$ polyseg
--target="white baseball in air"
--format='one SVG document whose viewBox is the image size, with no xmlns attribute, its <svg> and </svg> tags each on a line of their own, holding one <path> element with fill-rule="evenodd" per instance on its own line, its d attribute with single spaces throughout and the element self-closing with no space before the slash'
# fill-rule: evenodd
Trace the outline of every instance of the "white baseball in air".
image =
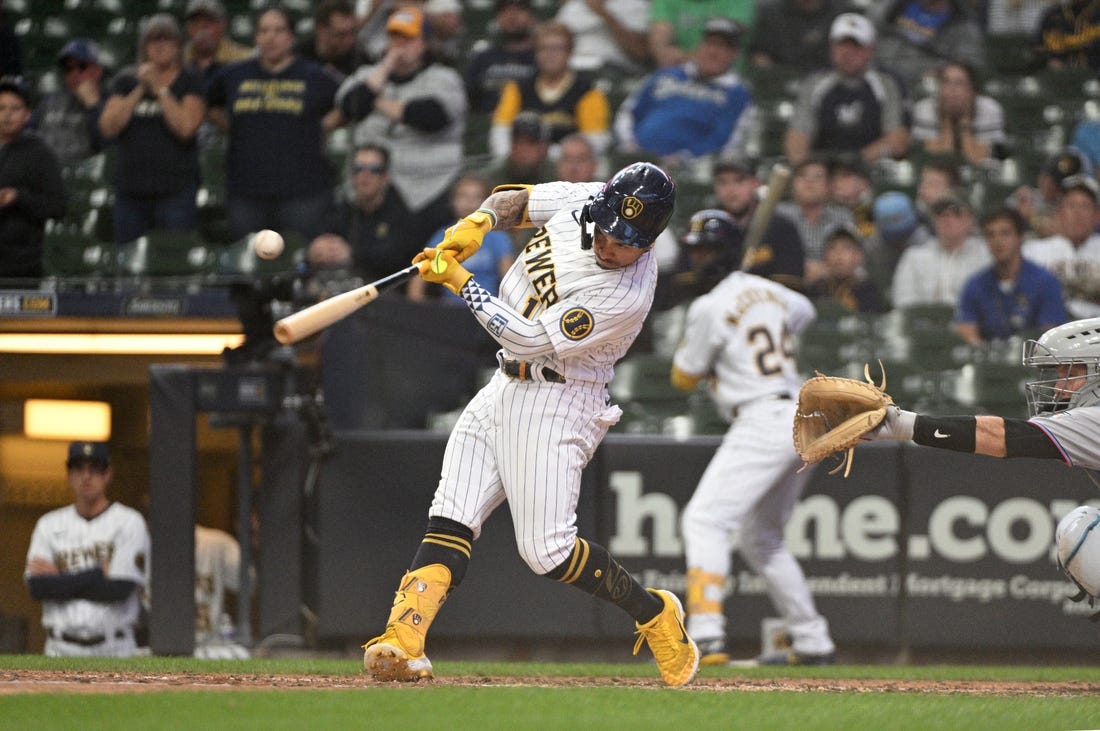
<svg viewBox="0 0 1100 731">
<path fill-rule="evenodd" d="M 277 232 L 269 229 L 265 229 L 256 233 L 253 240 L 253 247 L 256 254 L 260 259 L 270 260 L 279 256 L 282 252 L 284 248 L 284 238 Z"/>
</svg>

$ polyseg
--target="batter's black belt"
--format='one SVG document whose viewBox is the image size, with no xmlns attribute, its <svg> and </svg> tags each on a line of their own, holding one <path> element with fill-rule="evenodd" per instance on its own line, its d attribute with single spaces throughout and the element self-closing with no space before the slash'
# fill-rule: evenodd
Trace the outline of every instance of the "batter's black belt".
<svg viewBox="0 0 1100 731">
<path fill-rule="evenodd" d="M 97 646 L 105 642 L 108 638 L 106 634 L 87 635 L 55 630 L 52 628 L 48 630 L 48 634 L 51 639 L 59 639 L 72 644 L 87 647 Z M 127 637 L 128 633 L 122 629 L 117 629 L 114 634 L 114 639 L 123 639 Z"/>
<path fill-rule="evenodd" d="M 751 404 L 757 403 L 761 401 L 776 400 L 792 400 L 793 397 L 787 393 L 779 393 L 766 395 L 741 404 L 738 406 L 733 408 L 731 414 L 733 419 L 737 418 L 740 411 Z"/>
<path fill-rule="evenodd" d="M 501 363 L 501 370 L 505 375 L 518 380 L 536 380 L 533 376 L 532 371 L 534 367 L 529 362 L 505 359 Z M 541 367 L 542 380 L 554 383 L 566 383 L 565 377 L 549 367 Z"/>
</svg>

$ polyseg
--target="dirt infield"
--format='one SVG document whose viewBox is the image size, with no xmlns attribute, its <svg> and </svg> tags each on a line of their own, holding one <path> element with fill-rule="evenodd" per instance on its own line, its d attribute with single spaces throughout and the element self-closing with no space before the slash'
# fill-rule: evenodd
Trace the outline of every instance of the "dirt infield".
<svg viewBox="0 0 1100 731">
<path fill-rule="evenodd" d="M 0 695 L 39 693 L 83 693 L 114 694 L 171 691 L 346 689 L 394 686 L 375 682 L 365 676 L 321 675 L 289 675 L 190 673 L 167 674 L 30 670 L 2 670 L 0 674 Z M 928 693 L 954 695 L 1031 696 L 1065 697 L 1096 696 L 1100 691 L 1100 684 L 1065 682 L 878 680 L 869 679 L 715 678 L 700 677 L 682 690 L 701 692 L 743 692 Z M 446 676 L 430 681 L 395 686 L 405 688 L 448 687 L 614 687 L 663 688 L 661 682 L 654 678 L 519 677 Z"/>
</svg>

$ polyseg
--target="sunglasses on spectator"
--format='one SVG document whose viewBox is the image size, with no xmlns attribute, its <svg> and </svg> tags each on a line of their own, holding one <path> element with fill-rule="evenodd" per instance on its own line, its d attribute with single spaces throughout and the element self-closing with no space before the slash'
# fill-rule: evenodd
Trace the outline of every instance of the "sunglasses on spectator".
<svg viewBox="0 0 1100 731">
<path fill-rule="evenodd" d="M 76 71 L 85 71 L 89 66 L 89 64 L 85 62 L 67 62 L 62 65 L 62 68 L 65 73 Z"/>
<path fill-rule="evenodd" d="M 376 163 L 370 164 L 352 163 L 352 169 L 353 173 L 358 174 L 364 172 L 369 172 L 375 175 L 380 175 L 387 172 L 386 166 Z"/>
</svg>

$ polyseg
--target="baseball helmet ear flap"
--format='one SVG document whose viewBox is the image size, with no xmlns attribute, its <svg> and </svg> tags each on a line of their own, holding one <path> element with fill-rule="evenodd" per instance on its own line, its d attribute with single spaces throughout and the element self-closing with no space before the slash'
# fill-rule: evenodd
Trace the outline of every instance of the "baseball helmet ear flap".
<svg viewBox="0 0 1100 731">
<path fill-rule="evenodd" d="M 652 163 L 634 163 L 616 173 L 582 210 L 580 222 L 582 226 L 582 247 L 590 248 L 594 230 L 590 229 L 590 223 L 624 245 L 640 248 L 649 248 L 666 227 L 674 211 L 676 186 L 669 175 Z"/>
</svg>

